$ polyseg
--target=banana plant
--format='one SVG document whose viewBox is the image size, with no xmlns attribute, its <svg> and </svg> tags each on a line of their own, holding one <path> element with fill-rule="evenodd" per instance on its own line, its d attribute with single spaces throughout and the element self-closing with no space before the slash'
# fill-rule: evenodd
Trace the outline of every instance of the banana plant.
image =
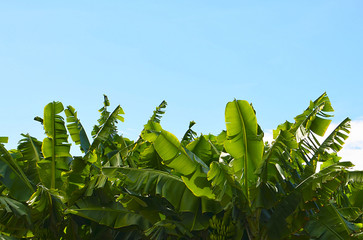
<svg viewBox="0 0 363 240">
<path fill-rule="evenodd" d="M 333 108 L 325 92 L 316 101 L 311 101 L 308 108 L 295 118 L 295 122 L 286 122 L 278 126 L 274 133 L 274 141 L 270 144 L 263 143 L 263 132 L 258 124 L 254 107 L 246 101 L 236 100 L 227 103 L 225 113 L 226 129 L 217 136 L 211 134 L 197 136 L 192 129 L 194 122 L 190 122 L 188 130 L 180 141 L 171 133 L 162 128 L 160 121 L 167 105 L 164 100 L 156 109 L 135 142 L 117 133 L 117 122 L 123 120 L 123 109 L 118 105 L 113 112 L 108 111 L 110 103 L 106 95 L 100 112 L 101 116 L 91 134 L 93 138 L 88 138 L 75 109 L 70 106 L 65 107 L 59 102 L 52 102 L 45 106 L 43 119 L 37 116 L 36 120 L 43 124 L 46 136 L 42 142 L 25 133 L 17 149 L 8 151 L 4 146 L 7 138 L 0 138 L 0 238 L 8 239 L 21 238 L 44 239 L 242 239 L 360 239 L 362 235 L 362 194 L 363 172 L 351 171 L 352 163 L 342 162 L 338 154 L 348 136 L 350 126 L 348 117 L 327 137 L 320 143 L 317 136 L 323 137 L 331 121 Z M 68 136 L 81 148 L 83 156 L 71 156 Z"/>
<path fill-rule="evenodd" d="M 281 125 L 274 132 L 275 139 L 271 146 L 264 146 L 262 139 L 263 133 L 257 122 L 254 109 L 248 102 L 235 100 L 226 105 L 226 120 L 227 132 L 223 150 L 233 158 L 226 161 L 214 161 L 209 165 L 208 179 L 211 183 L 217 200 L 229 199 L 231 203 L 224 205 L 226 210 L 232 208 L 236 212 L 233 224 L 242 226 L 244 230 L 243 236 L 249 239 L 282 239 L 291 237 L 294 232 L 296 236 L 309 236 L 309 231 L 303 227 L 310 225 L 308 219 L 316 219 L 318 212 L 326 206 L 328 201 L 339 188 L 350 183 L 344 180 L 348 168 L 353 165 L 335 162 L 324 165 L 325 169 L 320 173 L 316 173 L 317 161 L 325 162 L 335 156 L 331 151 L 338 152 L 349 132 L 349 119 L 344 120 L 321 145 L 317 140 L 315 135 L 323 136 L 330 122 L 332 108 L 328 97 L 325 93 L 307 107 L 303 113 L 295 118 L 295 123 L 287 123 Z M 344 228 L 351 230 L 346 234 L 353 234 L 358 228 Z M 360 178 L 355 178 L 354 183 L 361 184 Z M 358 176 L 362 176 L 362 172 L 354 172 Z M 327 226 L 324 231 L 328 231 L 332 226 Z M 336 237 L 340 237 L 340 233 L 336 233 Z M 319 155 L 325 154 L 324 158 Z"/>
<path fill-rule="evenodd" d="M 133 168 L 128 166 L 120 167 L 103 167 L 103 173 L 114 181 L 121 178 L 126 178 L 122 184 L 131 195 L 121 191 L 124 206 L 130 207 L 130 202 L 125 200 L 131 198 L 135 201 L 139 202 L 143 200 L 146 195 L 151 199 L 156 199 L 162 197 L 172 208 L 166 211 L 162 210 L 162 206 L 158 206 L 162 218 L 156 215 L 152 228 L 144 230 L 146 236 L 155 237 L 159 237 L 163 236 L 168 232 L 172 235 L 178 235 L 177 232 L 168 230 L 167 226 L 178 228 L 179 232 L 184 232 L 188 235 L 205 230 L 208 226 L 208 214 L 220 211 L 220 204 L 210 199 L 203 192 L 203 197 L 197 195 L 193 192 L 193 188 L 198 189 L 193 182 L 189 181 L 189 172 L 206 176 L 206 172 L 200 173 L 197 168 L 203 167 L 207 168 L 207 165 L 186 148 L 170 133 L 162 129 L 160 124 L 160 120 L 167 102 L 163 101 L 156 109 L 144 129 L 140 137 L 132 151 L 134 153 L 128 156 L 135 157 L 135 151 L 140 157 L 137 161 L 139 167 Z M 183 161 L 188 161 L 190 169 L 183 170 L 178 164 L 183 164 Z M 197 162 L 201 166 L 194 166 Z M 208 183 L 207 179 L 203 180 Z"/>
<path fill-rule="evenodd" d="M 254 109 L 248 102 L 235 100 L 226 105 L 226 119 L 227 131 L 222 133 L 217 137 L 213 136 L 194 138 L 189 138 L 180 143 L 175 136 L 163 129 L 160 124 L 161 110 L 167 104 L 161 104 L 147 123 L 135 148 L 142 152 L 158 163 L 148 167 L 157 166 L 158 169 L 141 169 L 125 167 L 103 168 L 104 173 L 112 178 L 126 177 L 125 187 L 134 193 L 138 200 L 142 196 L 158 196 L 166 199 L 176 210 L 180 210 L 178 199 L 183 199 L 184 194 L 169 195 L 162 189 L 167 188 L 169 182 L 175 182 L 173 186 L 183 186 L 184 191 L 189 190 L 196 198 L 207 199 L 220 207 L 208 212 L 214 217 L 208 228 L 200 229 L 220 236 L 224 230 L 225 238 L 229 237 L 255 239 L 282 239 L 294 236 L 316 236 L 310 230 L 311 222 L 319 218 L 319 213 L 327 205 L 328 201 L 339 188 L 351 184 L 344 180 L 347 175 L 347 169 L 352 165 L 335 162 L 323 166 L 327 168 L 320 173 L 315 173 L 317 161 L 326 162 L 335 156 L 328 151 L 339 151 L 349 131 L 348 119 L 344 120 L 322 144 L 318 143 L 314 135 L 324 135 L 331 115 L 324 113 L 332 111 L 329 98 L 324 94 L 315 101 L 311 102 L 307 110 L 296 118 L 295 124 L 287 122 L 274 131 L 275 139 L 271 146 L 263 146 L 263 133 L 257 122 Z M 362 231 L 356 223 L 352 223 L 355 227 L 348 228 L 347 234 Z M 232 222 L 221 221 L 231 212 Z M 237 229 L 233 234 L 222 229 Z M 353 182 L 360 183 L 360 178 L 356 177 Z M 354 172 L 358 176 L 362 176 L 362 172 Z M 340 237 L 343 232 L 336 233 L 336 237 Z M 330 225 L 323 230 L 328 233 Z M 160 232 L 165 232 L 165 228 L 161 227 Z M 203 217 L 195 211 L 195 216 Z M 342 208 L 336 205 L 337 212 Z M 188 225 L 182 221 L 177 224 Z M 168 191 L 174 194 L 174 189 Z M 224 139 L 219 142 L 215 139 Z M 167 167 L 162 170 L 160 166 Z M 358 217 L 353 221 L 359 221 Z M 325 154 L 324 158 L 319 156 Z"/>
<path fill-rule="evenodd" d="M 90 143 L 82 125 L 77 117 L 77 113 L 73 107 L 68 106 L 65 110 L 61 102 L 52 102 L 45 106 L 43 118 L 37 117 L 37 121 L 41 122 L 44 128 L 46 136 L 42 143 L 28 134 L 23 134 L 23 138 L 19 143 L 18 149 L 9 151 L 0 143 L 0 155 L 1 174 L 0 183 L 2 208 L 0 212 L 0 231 L 6 235 L 17 237 L 31 237 L 39 239 L 59 239 L 65 235 L 83 238 L 89 233 L 75 234 L 82 231 L 83 224 L 77 226 L 76 215 L 65 209 L 77 208 L 82 201 L 86 201 L 102 188 L 99 179 L 105 179 L 100 170 L 100 166 L 107 163 L 108 159 L 103 158 L 104 150 L 108 143 L 115 144 L 109 139 L 117 137 L 115 123 L 123 118 L 119 115 L 123 113 L 122 109 L 119 105 L 112 114 L 102 114 L 98 131 L 95 135 L 94 142 Z M 71 157 L 70 152 L 70 143 L 68 143 L 68 132 L 76 145 L 80 145 L 81 150 L 86 154 L 82 157 Z M 92 232 L 97 228 L 103 231 L 100 224 L 96 224 Z M 64 112 L 67 117 L 67 128 L 63 117 Z M 125 222 L 132 218 L 125 216 Z"/>
</svg>

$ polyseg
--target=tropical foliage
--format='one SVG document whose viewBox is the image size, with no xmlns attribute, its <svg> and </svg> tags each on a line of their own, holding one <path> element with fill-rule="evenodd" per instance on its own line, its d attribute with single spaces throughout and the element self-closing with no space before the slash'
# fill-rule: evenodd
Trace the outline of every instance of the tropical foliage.
<svg viewBox="0 0 363 240">
<path fill-rule="evenodd" d="M 165 100 L 156 108 L 136 141 L 131 140 L 118 133 L 117 123 L 124 120 L 122 107 L 118 106 L 111 113 L 108 109 L 111 104 L 105 95 L 100 117 L 89 138 L 77 115 L 76 110 L 71 106 L 64 107 L 61 102 L 52 102 L 44 107 L 44 116 L 34 118 L 44 127 L 45 137 L 42 142 L 27 134 L 23 134 L 17 149 L 7 150 L 4 146 L 8 138 L 0 138 L 0 239 L 251 239 L 317 239 L 321 240 L 342 239 L 363 239 L 363 171 L 351 171 L 352 163 L 342 161 L 338 154 L 348 136 L 350 127 L 348 118 L 341 122 L 327 137 L 323 138 L 332 118 L 333 109 L 329 99 L 325 93 L 310 104 L 305 111 L 296 117 L 294 122 L 284 122 L 273 131 L 273 143 L 263 142 L 264 133 L 257 122 L 255 110 L 248 101 L 234 100 L 228 103 L 225 110 L 226 130 L 217 135 L 198 135 L 192 128 L 195 122 L 190 122 L 189 127 L 180 141 L 171 133 L 162 128 L 160 121 L 167 105 Z M 81 156 L 72 156 L 70 152 L 71 142 L 80 147 Z"/>
</svg>

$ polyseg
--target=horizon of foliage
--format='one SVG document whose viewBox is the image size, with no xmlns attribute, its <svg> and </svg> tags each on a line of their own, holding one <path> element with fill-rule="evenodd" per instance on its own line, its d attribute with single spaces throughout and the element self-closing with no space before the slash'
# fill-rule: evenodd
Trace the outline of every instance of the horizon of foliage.
<svg viewBox="0 0 363 240">
<path fill-rule="evenodd" d="M 108 109 L 110 102 L 105 94 L 99 118 L 90 135 L 86 133 L 74 108 L 55 101 L 45 105 L 43 116 L 34 118 L 44 129 L 45 137 L 42 141 L 24 133 L 16 149 L 6 149 L 3 144 L 7 141 L 6 137 L 0 138 L 0 239 L 194 239 L 241 239 L 246 240 L 313 239 L 320 240 L 343 239 L 363 239 L 363 171 L 353 171 L 353 163 L 342 161 L 338 154 L 349 134 L 350 119 L 346 118 L 326 137 L 325 133 L 333 116 L 334 111 L 326 92 L 310 103 L 307 108 L 291 122 L 281 123 L 273 132 L 273 143 L 263 142 L 264 133 L 257 122 L 255 110 L 246 100 L 234 100 L 227 103 L 225 111 L 226 130 L 217 135 L 199 135 L 192 129 L 196 122 L 191 121 L 182 139 L 178 139 L 171 133 L 162 128 L 161 123 L 167 104 L 164 100 L 154 111 L 137 140 L 131 140 L 117 133 L 118 122 L 124 121 L 124 112 L 119 105 L 112 112 Z M 80 148 L 81 156 L 72 156 L 70 140 Z M 320 143 L 317 136 L 325 138 Z"/>
</svg>

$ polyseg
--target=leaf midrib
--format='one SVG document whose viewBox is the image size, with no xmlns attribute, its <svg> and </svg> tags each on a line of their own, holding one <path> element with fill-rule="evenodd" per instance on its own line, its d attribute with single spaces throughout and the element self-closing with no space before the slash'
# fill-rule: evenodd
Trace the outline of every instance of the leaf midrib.
<svg viewBox="0 0 363 240">
<path fill-rule="evenodd" d="M 238 101 L 236 100 L 234 100 L 239 117 L 242 124 L 242 126 L 241 133 L 243 138 L 244 144 L 244 148 L 245 152 L 244 157 L 244 169 L 243 178 L 245 187 L 246 197 L 248 201 L 249 204 L 251 202 L 249 202 L 248 183 L 248 175 L 247 170 L 248 166 L 247 159 L 248 159 L 247 154 L 248 154 L 247 149 L 247 137 L 246 128 L 244 123 L 244 119 L 242 115 L 242 113 L 239 107 Z"/>
</svg>

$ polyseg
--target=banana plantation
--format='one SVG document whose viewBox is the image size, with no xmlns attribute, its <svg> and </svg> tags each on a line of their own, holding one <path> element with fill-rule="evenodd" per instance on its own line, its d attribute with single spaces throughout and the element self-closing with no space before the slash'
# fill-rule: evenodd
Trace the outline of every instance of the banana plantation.
<svg viewBox="0 0 363 240">
<path fill-rule="evenodd" d="M 34 118 L 45 131 L 45 139 L 37 139 L 28 134 L 23 134 L 16 149 L 5 149 L 6 138 L 2 136 L 0 146 L 0 239 L 82 239 L 86 240 L 103 239 L 209 239 L 278 240 L 285 239 L 308 240 L 363 239 L 363 171 L 352 171 L 353 164 L 340 158 L 339 153 L 350 132 L 350 118 L 343 120 L 329 135 L 324 134 L 331 122 L 333 109 L 326 93 L 310 102 L 307 108 L 291 122 L 286 121 L 273 131 L 274 140 L 270 143 L 264 141 L 264 134 L 257 122 L 255 109 L 245 100 L 234 100 L 226 104 L 225 112 L 226 129 L 217 135 L 198 135 L 192 128 L 195 123 L 191 122 L 182 140 L 165 130 L 160 123 L 167 104 L 164 100 L 150 115 L 138 139 L 131 140 L 118 133 L 117 124 L 125 119 L 121 106 L 109 110 L 109 99 L 105 96 L 99 119 L 89 136 L 84 129 L 75 109 L 60 102 L 51 102 L 44 107 L 44 115 Z M 71 144 L 80 149 L 80 156 L 71 156 Z"/>
</svg>

